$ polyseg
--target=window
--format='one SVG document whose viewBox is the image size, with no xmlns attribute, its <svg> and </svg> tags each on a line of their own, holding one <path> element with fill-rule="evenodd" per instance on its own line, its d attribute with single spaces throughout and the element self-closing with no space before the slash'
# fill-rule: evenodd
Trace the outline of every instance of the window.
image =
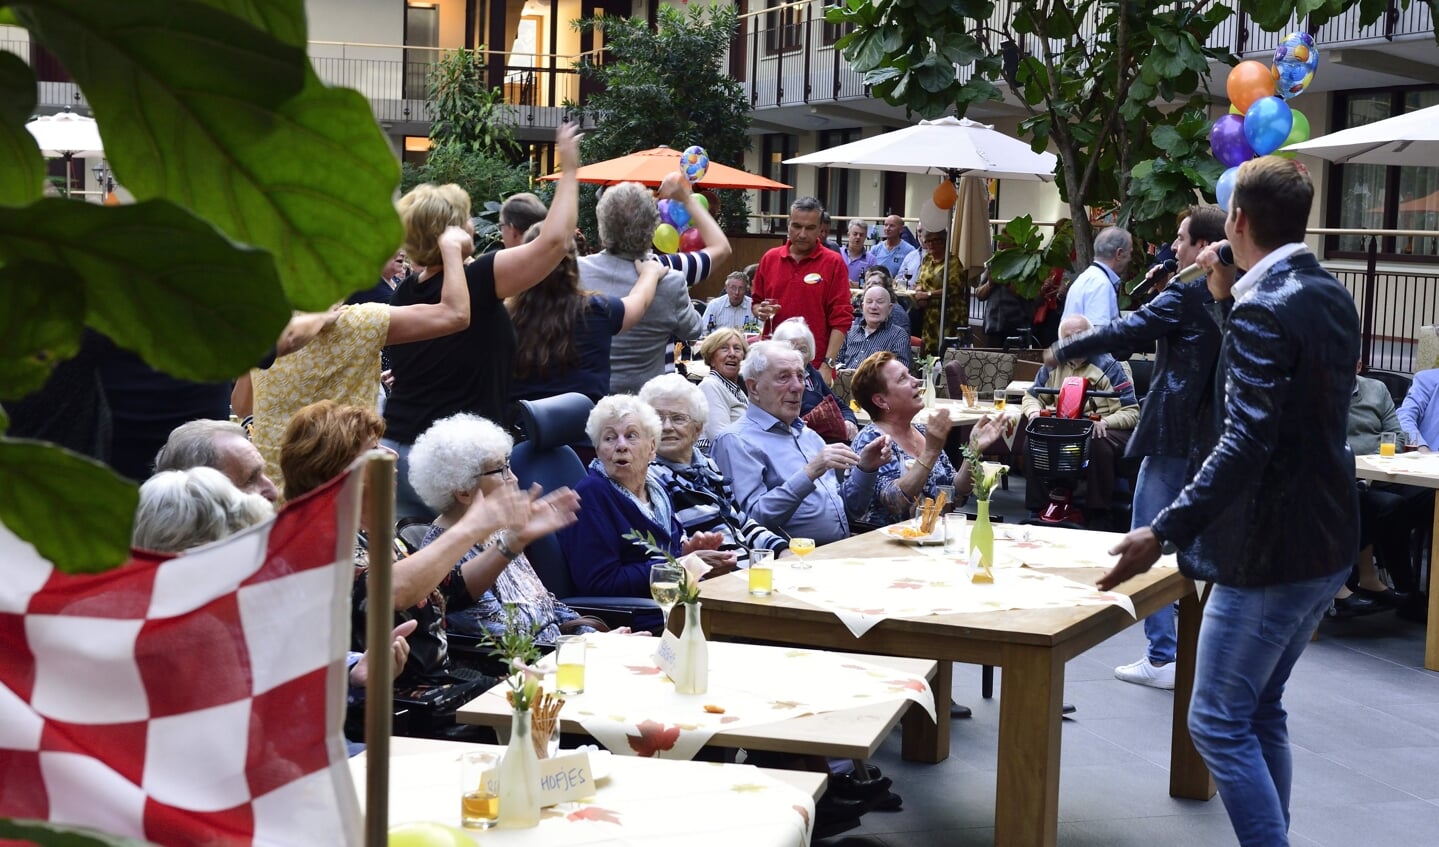
<svg viewBox="0 0 1439 847">
<path fill-rule="evenodd" d="M 406 48 L 403 52 L 404 73 L 403 94 L 404 99 L 425 99 L 428 95 L 429 74 L 438 57 L 438 50 L 439 20 L 439 8 L 432 4 L 411 3 L 406 5 L 404 23 L 404 43 Z"/>
<path fill-rule="evenodd" d="M 805 6 L 799 2 L 791 3 L 784 0 L 767 0 L 767 8 L 771 10 L 765 14 L 766 28 L 766 50 L 768 54 L 777 54 L 801 49 L 803 41 L 804 12 Z"/>
<path fill-rule="evenodd" d="M 1439 166 L 1336 165 L 1332 165 L 1327 219 L 1334 228 L 1439 230 Z M 1439 105 L 1439 87 L 1341 93 L 1335 100 L 1335 130 L 1362 125 L 1418 109 Z M 1390 236 L 1379 239 L 1379 258 L 1392 261 L 1439 262 L 1439 236 Z M 1366 258 L 1367 238 L 1361 235 L 1325 236 L 1326 256 L 1337 258 Z"/>
<path fill-rule="evenodd" d="M 830 212 L 835 222 L 832 231 L 842 243 L 843 229 L 849 219 L 840 217 L 852 214 L 854 206 L 858 203 L 860 191 L 860 171 L 856 169 L 834 168 L 820 168 L 817 175 L 817 195 L 826 210 Z M 817 138 L 817 149 L 825 149 L 859 140 L 860 136 L 859 128 L 819 132 Z"/>
<path fill-rule="evenodd" d="M 854 29 L 853 24 L 832 24 L 825 21 L 822 26 L 822 42 L 824 46 L 832 46 L 843 36 L 849 33 Z"/>
<path fill-rule="evenodd" d="M 794 185 L 794 165 L 784 165 L 783 160 L 797 156 L 797 136 L 785 134 L 768 134 L 762 137 L 761 148 L 761 165 L 762 175 L 786 184 Z M 794 188 L 760 192 L 760 212 L 780 217 L 766 218 L 765 229 L 771 232 L 786 232 L 788 211 L 795 198 Z"/>
</svg>

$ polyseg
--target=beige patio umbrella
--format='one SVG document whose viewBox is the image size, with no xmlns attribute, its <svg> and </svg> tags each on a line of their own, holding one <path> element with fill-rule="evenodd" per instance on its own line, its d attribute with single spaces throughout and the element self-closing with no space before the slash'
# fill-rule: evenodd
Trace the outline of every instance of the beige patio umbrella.
<svg viewBox="0 0 1439 847">
<path fill-rule="evenodd" d="M 993 240 L 989 220 L 990 195 L 987 180 L 972 176 L 964 176 L 959 181 L 955 218 L 956 223 L 950 237 L 950 250 L 960 261 L 964 270 L 964 281 L 971 284 L 977 281 L 986 263 L 993 254 Z"/>
</svg>

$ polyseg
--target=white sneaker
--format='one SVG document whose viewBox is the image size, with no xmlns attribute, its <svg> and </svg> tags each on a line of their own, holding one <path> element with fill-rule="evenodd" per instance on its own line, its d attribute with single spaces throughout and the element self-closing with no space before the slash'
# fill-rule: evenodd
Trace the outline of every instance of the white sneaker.
<svg viewBox="0 0 1439 847">
<path fill-rule="evenodd" d="M 1127 665 L 1116 668 L 1114 674 L 1117 679 L 1127 682 L 1172 691 L 1175 687 L 1175 668 L 1172 662 L 1160 667 L 1153 666 L 1146 657 Z"/>
</svg>

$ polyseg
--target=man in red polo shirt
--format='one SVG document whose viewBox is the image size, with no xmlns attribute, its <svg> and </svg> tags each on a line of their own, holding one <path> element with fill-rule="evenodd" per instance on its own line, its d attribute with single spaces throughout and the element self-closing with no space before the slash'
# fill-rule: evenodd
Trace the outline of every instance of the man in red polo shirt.
<svg viewBox="0 0 1439 847">
<path fill-rule="evenodd" d="M 796 200 L 790 208 L 787 244 L 768 250 L 760 261 L 753 285 L 753 313 L 764 322 L 764 334 L 767 338 L 778 323 L 793 317 L 803 317 L 816 340 L 816 357 L 812 363 L 831 382 L 834 377 L 834 365 L 845 336 L 853 321 L 847 266 L 838 253 L 821 247 L 819 241 L 822 206 L 814 197 L 804 196 Z"/>
</svg>

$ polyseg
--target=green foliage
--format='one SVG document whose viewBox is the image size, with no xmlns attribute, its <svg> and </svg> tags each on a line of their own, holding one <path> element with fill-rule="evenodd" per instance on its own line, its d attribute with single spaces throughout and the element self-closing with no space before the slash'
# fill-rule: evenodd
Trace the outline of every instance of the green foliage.
<svg viewBox="0 0 1439 847">
<path fill-rule="evenodd" d="M 565 103 L 595 128 L 587 131 L 581 144 L 584 162 L 597 162 L 664 145 L 680 151 L 693 144 L 704 147 L 712 161 L 741 167 L 744 153 L 750 148 L 748 102 L 739 83 L 730 77 L 721 62 L 739 25 L 734 7 L 692 5 L 686 12 L 663 3 L 657 7 L 656 26 L 652 31 L 642 18 L 605 17 L 580 20 L 574 25 L 582 31 L 602 30 L 609 59 L 601 65 L 587 57 L 578 65 L 581 75 L 602 85 L 604 90 L 588 99 L 583 109 L 573 103 Z M 716 218 L 726 231 L 743 230 L 747 224 L 748 204 L 746 192 L 724 191 Z M 592 215 L 582 215 L 581 226 L 597 244 Z M 581 210 L 593 208 L 582 201 Z"/>
<path fill-rule="evenodd" d="M 305 54 L 306 30 L 303 0 L 148 0 L 142 3 L 97 3 L 88 0 L 7 0 L 3 12 L 64 65 L 94 110 L 114 173 L 140 202 L 114 207 L 40 197 L 44 169 L 39 150 L 22 126 L 33 111 L 37 84 L 33 71 L 7 54 L 0 55 L 0 293 L 0 397 L 14 399 L 35 390 L 49 369 L 77 351 L 83 325 L 96 328 L 158 368 L 184 378 L 214 380 L 237 376 L 271 347 L 293 308 L 317 310 L 339 300 L 382 266 L 403 236 L 391 200 L 400 170 L 363 97 L 351 90 L 326 88 L 315 75 Z M 125 561 L 136 495 L 134 487 L 87 459 L 35 442 L 0 438 L 0 520 L 63 570 L 98 569 Z M 44 291 L 38 302 L 25 289 Z"/>
<path fill-rule="evenodd" d="M 992 282 L 1008 285 L 1022 298 L 1033 299 L 1037 297 L 1043 284 L 1054 268 L 1067 268 L 1070 264 L 1070 254 L 1074 247 L 1074 228 L 1071 220 L 1065 219 L 1057 223 L 1048 242 L 1044 242 L 1042 228 L 1035 225 L 1028 214 L 1011 220 L 998 235 L 998 247 L 988 265 Z"/>
<path fill-rule="evenodd" d="M 111 835 L 84 828 L 33 820 L 10 820 L 0 819 L 0 838 L 18 839 L 54 847 L 150 847 L 149 842 Z"/>
<path fill-rule="evenodd" d="M 439 149 L 453 148 L 457 154 L 482 153 L 503 160 L 518 157 L 520 150 L 514 139 L 512 111 L 504 102 L 503 88 L 486 86 L 484 61 L 481 51 L 459 50 L 444 54 L 432 70 L 429 82 L 430 99 L 435 115 L 429 136 Z"/>
<path fill-rule="evenodd" d="M 1129 191 L 1121 210 L 1121 217 L 1131 221 L 1131 233 L 1145 242 L 1163 242 L 1172 238 L 1178 214 L 1195 201 L 1194 189 L 1198 188 L 1210 201 L 1214 201 L 1214 186 L 1224 167 L 1211 155 L 1208 138 L 1210 122 L 1204 109 L 1196 108 L 1186 111 L 1176 123 L 1157 127 L 1150 141 L 1161 151 L 1158 157 L 1140 162 L 1131 169 Z"/>
<path fill-rule="evenodd" d="M 453 183 L 463 188 L 471 197 L 473 215 L 483 218 L 490 203 L 498 210 L 498 202 L 515 193 L 531 190 L 529 166 L 523 163 L 516 164 L 491 152 L 463 149 L 457 145 L 443 145 L 432 150 L 427 162 L 421 166 L 408 166 L 401 190 L 407 190 L 417 184 L 427 182 L 442 184 Z M 500 242 L 497 226 L 484 229 L 477 227 L 474 246 L 481 251 Z"/>
</svg>

